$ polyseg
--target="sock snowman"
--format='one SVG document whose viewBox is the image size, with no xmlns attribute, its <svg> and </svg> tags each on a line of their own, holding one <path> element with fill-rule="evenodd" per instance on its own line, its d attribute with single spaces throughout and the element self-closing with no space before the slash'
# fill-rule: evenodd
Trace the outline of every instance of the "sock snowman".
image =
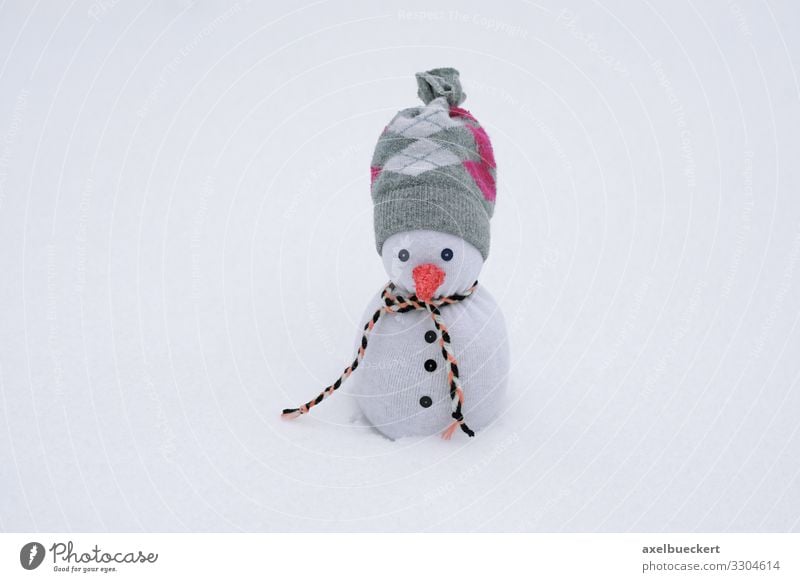
<svg viewBox="0 0 800 582">
<path fill-rule="evenodd" d="M 490 293 L 476 281 L 490 248 L 490 223 L 496 196 L 496 169 L 491 143 L 484 129 L 471 114 L 460 106 L 465 98 L 456 69 L 440 68 L 417 74 L 418 94 L 425 105 L 405 109 L 396 114 L 378 139 L 371 166 L 371 181 L 376 245 L 390 281 L 368 306 L 354 359 L 339 378 L 314 399 L 296 408 L 282 411 L 285 418 L 301 416 L 335 392 L 352 375 L 351 388 L 365 417 L 374 427 L 390 439 L 439 433 L 448 440 L 458 428 L 469 437 L 496 418 L 501 411 L 509 366 L 507 333 L 501 312 Z"/>
</svg>

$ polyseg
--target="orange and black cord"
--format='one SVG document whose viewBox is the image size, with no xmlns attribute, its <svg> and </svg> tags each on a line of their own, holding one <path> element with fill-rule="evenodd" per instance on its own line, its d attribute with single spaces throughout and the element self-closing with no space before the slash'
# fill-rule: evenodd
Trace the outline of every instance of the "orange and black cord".
<svg viewBox="0 0 800 582">
<path fill-rule="evenodd" d="M 422 301 L 415 295 L 411 295 L 407 298 L 392 293 L 395 288 L 393 283 L 387 284 L 381 295 L 384 306 L 377 310 L 365 325 L 358 352 L 354 360 L 334 383 L 327 387 L 314 399 L 297 408 L 283 410 L 282 417 L 289 419 L 308 413 L 311 409 L 333 394 L 356 369 L 363 358 L 368 344 L 368 338 L 383 313 L 402 313 L 423 309 L 428 311 L 436 329 L 442 354 L 449 366 L 448 382 L 453 422 L 443 432 L 442 437 L 449 440 L 456 428 L 460 426 L 463 432 L 472 438 L 475 433 L 465 424 L 462 412 L 464 396 L 460 382 L 458 364 L 452 348 L 449 332 L 443 320 L 439 307 L 464 300 L 474 292 L 478 284 L 476 280 L 473 285 L 463 293 L 437 298 L 427 302 Z"/>
</svg>

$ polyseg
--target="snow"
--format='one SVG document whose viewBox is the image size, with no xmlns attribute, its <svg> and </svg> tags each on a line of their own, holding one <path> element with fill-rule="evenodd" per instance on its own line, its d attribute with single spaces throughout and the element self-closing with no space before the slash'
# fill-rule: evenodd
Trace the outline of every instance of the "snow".
<svg viewBox="0 0 800 582">
<path fill-rule="evenodd" d="M 799 530 L 800 294 L 799 40 L 791 27 L 800 14 L 791 2 L 753 3 L 544 3 L 406 2 L 401 10 L 369 2 L 255 3 L 95 1 L 43 7 L 15 1 L 0 7 L 0 529 L 6 531 L 795 531 Z M 480 280 L 503 305 L 511 336 L 511 406 L 498 423 L 475 438 L 387 440 L 361 422 L 346 387 L 307 418 L 281 422 L 278 412 L 318 393 L 348 363 L 362 308 L 386 279 L 373 242 L 368 170 L 372 146 L 394 111 L 417 104 L 413 72 L 441 65 L 460 68 L 469 110 L 486 126 L 497 152 L 499 187 L 491 254 Z"/>
</svg>

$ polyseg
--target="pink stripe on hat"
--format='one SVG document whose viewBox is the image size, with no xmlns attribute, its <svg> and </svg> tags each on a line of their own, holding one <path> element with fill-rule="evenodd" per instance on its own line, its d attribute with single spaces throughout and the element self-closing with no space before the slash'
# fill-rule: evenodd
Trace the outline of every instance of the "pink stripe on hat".
<svg viewBox="0 0 800 582">
<path fill-rule="evenodd" d="M 490 171 L 488 165 L 482 162 L 470 161 L 466 161 L 463 165 L 481 190 L 485 199 L 490 202 L 495 202 L 496 198 L 496 187 L 495 180 Z"/>
<path fill-rule="evenodd" d="M 375 166 L 371 166 L 370 170 L 371 176 L 371 185 L 373 184 L 380 174 L 382 169 L 379 167 Z"/>
</svg>

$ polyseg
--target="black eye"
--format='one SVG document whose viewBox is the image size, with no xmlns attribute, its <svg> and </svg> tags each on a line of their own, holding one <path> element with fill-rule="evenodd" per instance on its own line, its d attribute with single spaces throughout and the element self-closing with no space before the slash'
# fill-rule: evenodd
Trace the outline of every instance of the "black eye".
<svg viewBox="0 0 800 582">
<path fill-rule="evenodd" d="M 432 399 L 428 396 L 425 396 L 421 397 L 419 402 L 420 404 L 423 408 L 427 408 L 431 406 L 432 404 Z"/>
<path fill-rule="evenodd" d="M 406 249 L 401 249 L 398 254 L 398 257 L 400 261 L 406 262 L 410 258 L 410 254 L 408 250 Z"/>
<path fill-rule="evenodd" d="M 450 261 L 453 257 L 453 252 L 450 248 L 446 248 L 441 251 L 441 258 L 445 261 Z"/>
</svg>

